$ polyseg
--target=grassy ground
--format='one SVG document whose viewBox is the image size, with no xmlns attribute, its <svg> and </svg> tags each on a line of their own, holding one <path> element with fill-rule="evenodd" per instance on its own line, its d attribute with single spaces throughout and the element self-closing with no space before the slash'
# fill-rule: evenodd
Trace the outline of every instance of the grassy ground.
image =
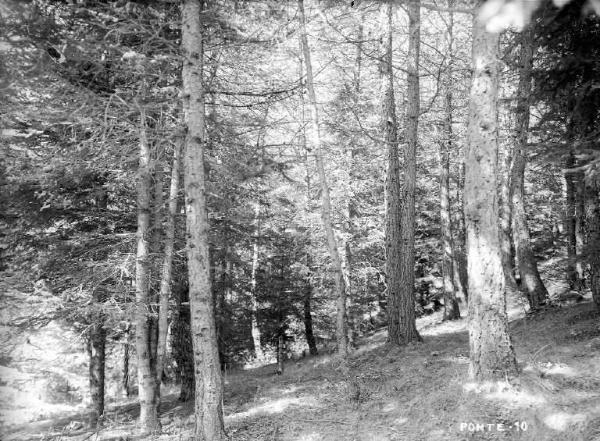
<svg viewBox="0 0 600 441">
<path fill-rule="evenodd" d="M 590 302 L 553 309 L 532 317 L 525 317 L 517 304 L 511 311 L 511 330 L 522 374 L 519 387 L 490 392 L 468 381 L 468 344 L 465 319 L 451 323 L 440 323 L 437 314 L 420 320 L 418 325 L 425 342 L 404 348 L 391 347 L 385 344 L 386 334 L 382 331 L 366 339 L 352 357 L 348 372 L 329 356 L 319 356 L 287 364 L 283 376 L 274 375 L 273 365 L 226 375 L 225 382 L 225 419 L 227 431 L 232 441 L 269 440 L 319 441 L 386 440 L 536 440 L 600 440 L 600 321 Z M 129 439 L 135 432 L 136 404 L 129 402 L 114 406 L 108 414 L 106 428 L 94 434 L 78 422 L 86 420 L 83 414 L 32 424 L 6 435 L 1 439 L 64 439 L 82 441 L 88 439 Z M 164 432 L 157 440 L 185 440 L 190 436 L 193 425 L 192 404 L 176 402 L 175 394 L 167 395 L 161 409 Z"/>
</svg>

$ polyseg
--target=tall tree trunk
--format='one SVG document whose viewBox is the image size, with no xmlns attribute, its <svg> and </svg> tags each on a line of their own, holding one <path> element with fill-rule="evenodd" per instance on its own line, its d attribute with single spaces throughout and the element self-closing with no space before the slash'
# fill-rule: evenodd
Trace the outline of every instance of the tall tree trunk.
<svg viewBox="0 0 600 441">
<path fill-rule="evenodd" d="M 382 128 L 387 150 L 387 173 L 385 186 L 386 202 L 386 234 L 385 238 L 386 252 L 386 279 L 387 289 L 388 337 L 389 341 L 401 345 L 404 341 L 404 331 L 407 321 L 403 307 L 405 300 L 401 298 L 402 294 L 401 265 L 401 203 L 400 164 L 398 154 L 398 130 L 393 83 L 392 58 L 393 12 L 393 5 L 390 3 L 385 6 L 385 11 L 382 15 L 382 29 L 385 33 L 382 37 L 382 60 L 380 66 L 381 79 L 382 119 Z M 411 308 L 414 315 L 414 302 Z"/>
<path fill-rule="evenodd" d="M 460 318 L 460 310 L 455 290 L 454 277 L 454 250 L 450 206 L 450 155 L 453 145 L 452 112 L 452 90 L 453 48 L 453 15 L 451 11 L 448 24 L 449 44 L 448 50 L 449 60 L 444 81 L 445 94 L 444 99 L 444 121 L 442 131 L 442 139 L 440 143 L 440 216 L 441 222 L 440 229 L 443 254 L 442 259 L 442 271 L 444 295 L 444 320 L 454 320 Z"/>
<path fill-rule="evenodd" d="M 218 350 L 213 297 L 212 297 L 208 238 L 209 226 L 206 202 L 204 169 L 205 119 L 205 94 L 203 77 L 204 45 L 203 25 L 201 22 L 203 2 L 199 0 L 183 0 L 182 8 L 183 90 L 183 105 L 186 128 L 184 171 L 186 210 L 187 256 L 192 336 L 196 380 L 195 403 L 195 439 L 201 441 L 220 441 L 226 438 L 223 419 L 223 389 Z"/>
<path fill-rule="evenodd" d="M 421 340 L 416 328 L 415 297 L 414 289 L 415 237 L 415 199 L 416 177 L 416 154 L 418 139 L 418 122 L 420 110 L 420 94 L 418 73 L 420 53 L 420 0 L 409 0 L 407 7 L 409 22 L 409 38 L 407 62 L 407 98 L 406 125 L 406 141 L 404 155 L 404 186 L 402 191 L 399 224 L 400 232 L 400 241 L 398 269 L 399 274 L 398 293 L 394 313 L 388 310 L 389 318 L 392 314 L 396 317 L 388 319 L 389 323 L 388 339 L 391 343 L 402 345 L 415 341 Z M 391 70 L 391 34 L 392 22 L 391 10 L 388 14 L 388 62 Z"/>
<path fill-rule="evenodd" d="M 251 276 L 251 332 L 253 341 L 255 356 L 257 361 L 263 361 L 265 357 L 262 349 L 261 334 L 258 322 L 257 280 L 257 273 L 259 264 L 260 250 L 259 242 L 260 238 L 260 202 L 257 202 L 255 208 L 255 235 L 253 247 L 253 252 Z"/>
<path fill-rule="evenodd" d="M 530 103 L 533 57 L 533 29 L 527 29 L 521 33 L 520 75 L 517 96 L 517 104 L 516 119 L 517 123 L 515 144 L 510 172 L 513 237 L 521 282 L 521 286 L 526 292 L 531 310 L 539 309 L 541 305 L 545 304 L 548 298 L 548 293 L 539 274 L 537 264 L 531 245 L 525 207 L 525 200 L 524 179 L 526 164 L 526 151 L 528 139 L 530 112 Z"/>
<path fill-rule="evenodd" d="M 341 258 L 339 253 L 331 216 L 331 201 L 329 187 L 326 177 L 320 132 L 318 108 L 315 90 L 310 51 L 307 38 L 306 23 L 303 0 L 298 0 L 300 23 L 300 35 L 306 71 L 306 83 L 311 113 L 311 122 L 309 131 L 311 144 L 314 149 L 317 169 L 321 187 L 322 202 L 321 217 L 327 240 L 334 276 L 336 295 L 336 336 L 338 353 L 342 358 L 346 358 L 348 354 L 348 345 L 346 315 L 346 286 L 343 275 Z"/>
<path fill-rule="evenodd" d="M 150 257 L 149 242 L 150 216 L 151 186 L 150 151 L 147 138 L 146 127 L 146 115 L 144 107 L 140 105 L 140 152 L 137 189 L 137 232 L 136 277 L 136 308 L 135 312 L 136 330 L 136 346 L 138 370 L 138 383 L 140 407 L 140 429 L 143 435 L 160 429 L 160 422 L 158 416 L 158 400 L 151 352 L 151 332 L 149 316 L 150 306 Z"/>
<path fill-rule="evenodd" d="M 473 73 L 471 83 L 468 128 L 468 142 L 465 164 L 465 216 L 466 220 L 469 286 L 469 308 L 470 376 L 477 381 L 510 379 L 518 374 L 514 350 L 508 330 L 508 323 L 506 311 L 505 280 L 502 263 L 502 252 L 498 224 L 498 207 L 496 198 L 498 169 L 497 98 L 499 77 L 498 70 L 498 35 L 485 32 L 485 24 L 473 18 L 473 44 L 472 53 Z"/>
<path fill-rule="evenodd" d="M 600 311 L 600 193 L 598 189 L 598 178 L 590 176 L 588 180 L 585 193 L 586 197 L 585 211 L 586 219 L 586 235 L 585 254 L 587 262 L 590 267 L 590 286 L 592 293 L 592 297 L 598 311 Z"/>
<path fill-rule="evenodd" d="M 182 142 L 181 144 L 178 140 L 174 146 L 168 206 L 168 210 L 165 228 L 165 245 L 159 296 L 158 334 L 156 364 L 157 386 L 160 386 L 165 365 L 168 327 L 169 300 L 171 293 L 172 268 L 175 238 L 175 219 L 177 214 L 180 173 L 179 175 Z"/>
<path fill-rule="evenodd" d="M 285 332 L 281 330 L 278 337 L 277 354 L 277 369 L 276 373 L 279 375 L 283 374 L 284 370 L 285 347 Z"/>
<path fill-rule="evenodd" d="M 105 315 L 100 311 L 101 305 L 106 299 L 106 293 L 103 287 L 99 287 L 94 290 L 93 296 L 94 304 L 99 310 L 92 315 L 92 319 L 87 340 L 87 346 L 89 357 L 89 380 L 92 409 L 91 424 L 94 425 L 101 421 L 104 411 L 105 385 L 105 360 L 106 330 L 104 326 Z"/>
</svg>

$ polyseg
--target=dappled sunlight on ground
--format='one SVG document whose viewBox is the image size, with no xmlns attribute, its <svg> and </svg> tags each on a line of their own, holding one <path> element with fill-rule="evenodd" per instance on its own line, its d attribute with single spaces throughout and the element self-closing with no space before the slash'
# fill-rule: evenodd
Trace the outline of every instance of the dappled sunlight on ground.
<svg viewBox="0 0 600 441">
<path fill-rule="evenodd" d="M 266 402 L 252 407 L 245 411 L 232 414 L 227 416 L 225 420 L 236 420 L 261 415 L 277 414 L 288 410 L 289 407 L 309 407 L 314 408 L 319 406 L 318 402 L 312 397 L 289 397 L 287 398 L 283 398 L 272 400 Z"/>
<path fill-rule="evenodd" d="M 543 420 L 544 424 L 548 427 L 554 430 L 559 431 L 563 431 L 567 430 L 571 426 L 577 424 L 583 423 L 587 419 L 586 415 L 578 413 L 579 414 L 569 414 L 565 412 L 557 412 L 547 415 Z"/>
</svg>

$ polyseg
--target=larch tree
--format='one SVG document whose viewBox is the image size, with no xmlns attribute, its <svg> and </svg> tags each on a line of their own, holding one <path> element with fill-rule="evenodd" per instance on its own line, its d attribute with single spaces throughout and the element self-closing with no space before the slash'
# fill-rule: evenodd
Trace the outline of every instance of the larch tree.
<svg viewBox="0 0 600 441">
<path fill-rule="evenodd" d="M 204 153 L 206 140 L 205 87 L 203 76 L 204 66 L 204 25 L 202 20 L 205 15 L 203 0 L 182 0 L 182 36 L 181 41 L 183 58 L 182 81 L 182 91 L 184 115 L 184 122 L 186 129 L 184 165 L 184 175 L 186 218 L 187 259 L 192 338 L 195 370 L 195 439 L 202 441 L 220 441 L 226 438 L 223 419 L 223 388 L 218 349 L 213 296 L 211 290 L 211 278 L 209 252 L 209 226 L 206 199 L 206 188 L 204 164 Z"/>
<path fill-rule="evenodd" d="M 525 206 L 525 172 L 527 161 L 527 148 L 529 128 L 532 73 L 533 63 L 533 30 L 529 27 L 520 34 L 521 43 L 519 65 L 519 83 L 517 91 L 517 99 L 515 141 L 510 172 L 510 190 L 512 210 L 512 235 L 515 247 L 516 260 L 521 281 L 521 285 L 526 293 L 531 310 L 537 310 L 547 301 L 548 293 L 541 279 L 531 245 Z"/>
<path fill-rule="evenodd" d="M 306 88 L 307 88 L 310 113 L 310 124 L 308 125 L 309 141 L 315 153 L 315 160 L 320 183 L 322 203 L 321 212 L 321 218 L 327 241 L 335 283 L 336 301 L 336 337 L 338 354 L 344 359 L 348 354 L 348 344 L 346 310 L 346 285 L 343 275 L 342 263 L 333 226 L 331 201 L 329 185 L 326 176 L 320 129 L 319 115 L 312 66 L 311 56 L 306 27 L 306 19 L 303 0 L 298 0 L 300 24 L 300 36 L 306 74 Z"/>
<path fill-rule="evenodd" d="M 420 336 L 416 328 L 416 322 L 414 285 L 415 275 L 414 269 L 415 261 L 415 200 L 416 178 L 416 155 L 418 140 L 418 125 L 420 110 L 419 68 L 420 48 L 420 0 L 410 0 L 407 6 L 409 25 L 408 30 L 407 81 L 407 104 L 405 124 L 404 175 L 404 180 L 401 197 L 400 218 L 400 243 L 398 268 L 399 274 L 399 282 L 397 300 L 397 311 L 387 312 L 396 316 L 390 319 L 394 324 L 388 327 L 388 340 L 395 344 L 402 345 L 421 340 Z"/>
<path fill-rule="evenodd" d="M 140 429 L 142 434 L 152 433 L 160 428 L 160 421 L 158 415 L 159 398 L 157 393 L 155 368 L 151 351 L 151 323 L 149 315 L 150 309 L 150 240 L 151 182 L 150 149 L 147 133 L 146 108 L 140 102 L 138 106 L 140 114 L 139 143 L 140 147 L 137 188 L 137 229 L 136 278 L 135 282 L 136 290 L 136 298 L 135 317 L 136 329 L 135 336 L 138 371 L 138 394 L 140 406 Z"/>
<path fill-rule="evenodd" d="M 469 294 L 468 321 L 470 352 L 470 376 L 479 381 L 507 379 L 517 375 L 516 358 L 509 333 L 506 309 L 505 284 L 498 225 L 497 178 L 498 174 L 498 53 L 499 35 L 486 32 L 484 23 L 475 17 L 473 24 L 472 73 L 468 123 L 468 142 L 465 163 L 465 215 L 467 236 L 466 241 L 468 260 Z"/>
</svg>

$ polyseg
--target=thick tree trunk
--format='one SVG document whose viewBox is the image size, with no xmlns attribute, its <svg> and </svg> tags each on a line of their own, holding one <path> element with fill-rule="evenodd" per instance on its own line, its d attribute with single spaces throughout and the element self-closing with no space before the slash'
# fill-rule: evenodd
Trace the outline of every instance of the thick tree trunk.
<svg viewBox="0 0 600 441">
<path fill-rule="evenodd" d="M 442 271 L 444 295 L 444 320 L 454 320 L 460 318 L 460 311 L 455 290 L 454 277 L 454 250 L 450 206 L 450 155 L 453 145 L 452 112 L 452 89 L 453 49 L 453 14 L 450 13 L 448 28 L 449 40 L 448 54 L 450 60 L 447 67 L 447 73 L 444 80 L 445 95 L 444 100 L 444 120 L 440 145 L 440 217 L 441 221 L 440 232 L 442 251 Z"/>
<path fill-rule="evenodd" d="M 256 360 L 260 362 L 264 360 L 264 353 L 262 349 L 261 334 L 258 322 L 257 280 L 257 273 L 259 264 L 260 250 L 259 244 L 260 232 L 260 203 L 257 201 L 255 209 L 255 235 L 253 247 L 253 252 L 251 276 L 251 330 Z"/>
<path fill-rule="evenodd" d="M 406 299 L 402 299 L 401 250 L 401 203 L 400 164 L 398 154 L 398 125 L 395 107 L 392 66 L 393 4 L 385 5 L 385 13 L 382 13 L 382 29 L 385 33 L 382 37 L 382 61 L 380 65 L 381 80 L 382 118 L 382 129 L 386 143 L 387 155 L 387 173 L 385 186 L 386 202 L 386 234 L 385 238 L 386 252 L 386 273 L 388 328 L 388 341 L 397 344 L 403 344 L 411 339 L 406 339 L 405 330 L 407 323 L 410 324 L 410 317 L 405 316 L 406 308 Z M 414 301 L 411 308 L 414 315 Z"/>
<path fill-rule="evenodd" d="M 331 202 L 329 186 L 326 177 L 320 132 L 318 108 L 315 90 L 310 51 L 307 38 L 306 23 L 303 0 L 298 0 L 300 23 L 300 36 L 306 71 L 306 83 L 311 113 L 311 122 L 309 131 L 311 144 L 314 150 L 317 169 L 320 182 L 322 200 L 321 217 L 326 236 L 330 255 L 332 262 L 332 269 L 334 276 L 336 296 L 336 336 L 338 353 L 342 358 L 346 358 L 348 354 L 348 345 L 346 315 L 346 284 L 343 276 L 342 265 L 331 217 Z"/>
<path fill-rule="evenodd" d="M 150 257 L 149 242 L 150 216 L 151 186 L 150 151 L 146 131 L 146 115 L 143 105 L 140 109 L 140 152 L 137 189 L 137 236 L 136 273 L 136 308 L 135 312 L 136 330 L 136 346 L 138 370 L 138 383 L 140 407 L 140 429 L 143 434 L 154 432 L 160 428 L 160 422 L 158 416 L 158 400 L 154 368 L 150 351 L 151 333 L 149 316 L 150 306 Z"/>
<path fill-rule="evenodd" d="M 470 376 L 479 381 L 509 379 L 517 375 L 517 366 L 514 351 L 509 333 L 506 310 L 505 281 L 502 263 L 502 254 L 498 224 L 497 186 L 498 166 L 497 102 L 498 84 L 498 35 L 486 33 L 483 23 L 475 18 L 473 23 L 473 47 L 472 52 L 473 74 L 471 82 L 465 179 L 465 216 L 466 220 L 469 286 L 469 308 Z"/>
<path fill-rule="evenodd" d="M 165 365 L 168 327 L 169 300 L 171 293 L 172 268 L 175 238 L 175 219 L 177 214 L 178 204 L 179 182 L 180 178 L 179 169 L 180 169 L 181 143 L 177 142 L 174 146 L 167 216 L 165 228 L 165 246 L 159 297 L 158 333 L 156 362 L 157 386 L 160 386 Z"/>
<path fill-rule="evenodd" d="M 203 2 L 199 0 L 184 0 L 182 5 L 183 99 L 184 116 L 187 129 L 185 144 L 184 173 L 186 212 L 187 254 L 191 322 L 196 384 L 195 399 L 195 439 L 201 441 L 219 441 L 225 439 L 222 404 L 223 400 L 223 391 L 216 332 L 214 305 L 211 288 L 210 264 L 208 235 L 209 229 L 205 190 L 204 162 L 205 126 L 205 96 L 203 76 L 204 39 L 201 19 Z"/>
<path fill-rule="evenodd" d="M 418 73 L 420 53 L 420 0 L 409 0 L 407 7 L 409 22 L 409 40 L 407 62 L 407 101 L 406 124 L 406 142 L 404 154 L 404 185 L 400 199 L 393 202 L 388 202 L 388 207 L 401 203 L 398 226 L 391 226 L 391 218 L 388 222 L 388 226 L 392 229 L 399 229 L 399 246 L 398 255 L 394 256 L 394 251 L 390 249 L 392 256 L 387 258 L 397 259 L 396 267 L 391 272 L 398 272 L 397 289 L 397 294 L 393 294 L 393 312 L 388 308 L 388 339 L 392 344 L 402 345 L 421 340 L 416 328 L 415 298 L 414 287 L 414 273 L 415 251 L 414 247 L 415 233 L 415 199 L 416 177 L 416 152 L 418 140 L 418 122 L 420 110 L 420 94 Z M 387 87 L 393 88 L 391 69 L 391 46 L 392 22 L 391 9 L 388 9 L 387 55 L 388 77 L 391 84 Z M 388 164 L 388 171 L 393 175 L 392 164 Z M 388 141 L 388 148 L 393 144 Z M 387 8 L 392 8 L 391 3 Z"/>
<path fill-rule="evenodd" d="M 588 177 L 585 194 L 586 198 L 585 210 L 586 220 L 586 237 L 585 252 L 586 260 L 590 267 L 590 286 L 592 293 L 592 297 L 598 311 L 600 311 L 600 195 L 597 178 Z"/>
<path fill-rule="evenodd" d="M 527 159 L 526 158 L 530 113 L 530 102 L 533 56 L 532 30 L 526 30 L 521 33 L 520 79 L 517 94 L 518 98 L 516 116 L 517 123 L 515 144 L 510 172 L 513 237 L 522 289 L 526 292 L 531 311 L 538 309 L 548 301 L 548 293 L 539 274 L 537 264 L 531 245 L 525 207 L 525 201 L 524 178 Z"/>
<path fill-rule="evenodd" d="M 100 422 L 104 413 L 105 383 L 105 364 L 106 354 L 105 350 L 106 340 L 106 330 L 104 327 L 104 315 L 101 311 L 93 314 L 92 320 L 87 341 L 87 346 L 89 357 L 89 380 L 92 409 L 91 424 L 94 425 Z M 93 294 L 94 303 L 99 306 L 107 299 L 103 287 L 98 287 Z"/>
</svg>

